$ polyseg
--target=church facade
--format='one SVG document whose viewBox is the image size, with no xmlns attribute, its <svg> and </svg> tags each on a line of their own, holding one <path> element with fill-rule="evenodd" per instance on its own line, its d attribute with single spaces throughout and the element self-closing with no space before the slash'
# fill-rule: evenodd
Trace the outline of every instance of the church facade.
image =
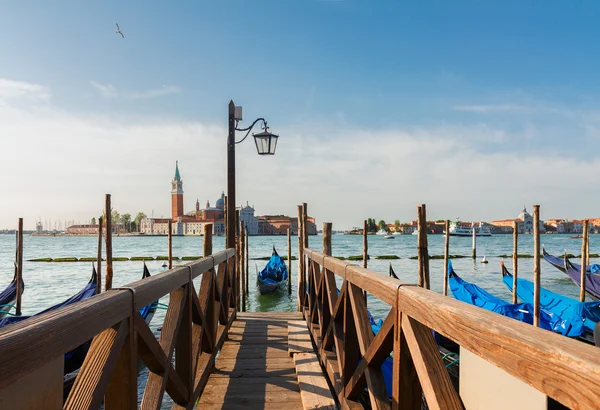
<svg viewBox="0 0 600 410">
<path fill-rule="evenodd" d="M 218 198 L 213 207 L 208 200 L 205 207 L 201 209 L 199 201 L 197 199 L 195 210 L 187 213 L 184 212 L 184 199 L 183 182 L 176 162 L 175 174 L 171 184 L 171 203 L 172 211 L 171 218 L 146 218 L 140 221 L 140 232 L 149 235 L 168 235 L 170 221 L 173 235 L 202 235 L 205 224 L 213 224 L 213 235 L 225 235 L 225 223 L 224 218 L 225 212 L 224 193 Z M 293 234 L 297 234 L 297 218 L 291 218 L 287 216 L 255 216 L 255 208 L 247 204 L 237 208 L 240 212 L 240 219 L 247 228 L 249 235 L 286 235 L 288 226 Z M 308 234 L 317 234 L 314 218 L 308 216 Z"/>
</svg>

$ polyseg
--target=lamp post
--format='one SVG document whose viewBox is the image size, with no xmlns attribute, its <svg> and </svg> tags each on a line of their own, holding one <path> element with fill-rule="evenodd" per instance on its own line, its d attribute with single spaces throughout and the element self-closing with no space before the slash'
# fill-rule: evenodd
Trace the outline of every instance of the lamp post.
<svg viewBox="0 0 600 410">
<path fill-rule="evenodd" d="M 242 106 L 235 106 L 234 102 L 230 101 L 228 109 L 228 132 L 227 155 L 227 215 L 226 238 L 226 248 L 231 248 L 235 246 L 235 208 L 236 204 L 235 181 L 235 145 L 244 141 L 248 136 L 253 128 L 258 122 L 262 122 L 263 129 L 264 131 L 257 134 L 253 134 L 257 151 L 259 155 L 274 155 L 277 143 L 278 136 L 268 131 L 267 122 L 264 118 L 257 118 L 248 128 L 237 128 L 238 124 L 242 119 Z M 246 135 L 239 141 L 235 141 L 235 131 L 247 131 Z"/>
</svg>

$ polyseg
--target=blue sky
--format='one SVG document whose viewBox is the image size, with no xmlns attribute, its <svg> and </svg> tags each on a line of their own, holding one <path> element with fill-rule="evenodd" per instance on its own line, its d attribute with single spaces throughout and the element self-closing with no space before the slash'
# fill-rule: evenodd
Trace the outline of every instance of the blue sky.
<svg viewBox="0 0 600 410">
<path fill-rule="evenodd" d="M 0 109 L 1 127 L 4 152 L 23 148 L 35 158 L 98 150 L 106 142 L 115 160 L 109 173 L 96 159 L 73 160 L 82 180 L 51 190 L 74 202 L 74 209 L 65 209 L 57 197 L 55 205 L 42 210 L 31 205 L 34 191 L 69 175 L 65 160 L 47 163 L 54 169 L 40 176 L 39 160 L 30 165 L 20 186 L 5 175 L 0 183 L 22 194 L 22 203 L 0 218 L 0 226 L 10 226 L 19 212 L 34 217 L 84 219 L 99 212 L 78 196 L 94 196 L 100 205 L 103 192 L 114 191 L 130 213 L 152 209 L 168 214 L 168 183 L 175 158 L 187 169 L 189 210 L 196 198 L 216 198 L 224 184 L 223 150 L 218 141 L 226 124 L 226 105 L 230 98 L 243 106 L 245 120 L 266 116 L 274 132 L 282 134 L 277 158 L 259 162 L 250 143 L 241 146 L 239 196 L 257 204 L 257 212 L 293 213 L 297 202 L 313 200 L 318 220 L 338 218 L 344 228 L 369 216 L 411 219 L 416 204 L 429 201 L 435 217 L 486 219 L 510 217 L 524 205 L 539 202 L 555 216 L 576 217 L 595 216 L 593 204 L 565 202 L 565 195 L 596 198 L 587 185 L 600 167 L 594 156 L 600 147 L 599 6 L 596 2 L 470 1 L 326 1 L 246 1 L 128 2 L 116 1 L 4 2 L 0 16 L 0 37 L 4 39 L 0 52 Z M 357 186 L 362 187 L 355 208 L 338 213 L 341 203 L 321 197 L 333 188 L 315 188 L 310 179 L 329 175 L 341 198 Z M 295 185 L 284 200 L 269 198 L 270 193 L 255 182 L 275 168 L 282 183 Z M 494 194 L 501 187 L 517 183 L 525 186 L 498 202 Z M 482 197 L 464 193 L 484 188 L 489 189 L 489 206 L 477 206 Z M 397 191 L 390 204 L 374 207 L 368 199 L 388 195 Z M 23 170 L 9 160 L 0 165 L 4 175 Z M 467 198 L 452 199 L 449 183 L 459 187 Z M 200 169 L 207 161 L 217 169 L 212 174 Z M 41 129 L 33 131 L 28 119 L 39 120 Z M 549 191 L 566 183 L 561 196 Z M 118 21 L 126 39 L 114 33 Z M 143 161 L 144 151 L 152 161 L 152 169 Z M 146 129 L 155 133 L 154 139 L 144 137 Z M 552 178 L 552 183 L 538 184 L 544 178 Z M 310 173 L 301 165 L 311 163 Z M 156 180 L 142 179 L 150 173 Z"/>
</svg>

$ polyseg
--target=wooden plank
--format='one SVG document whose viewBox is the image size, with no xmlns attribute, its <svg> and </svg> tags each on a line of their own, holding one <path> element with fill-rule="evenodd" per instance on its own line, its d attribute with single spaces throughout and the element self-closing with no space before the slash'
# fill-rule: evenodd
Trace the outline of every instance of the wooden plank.
<svg viewBox="0 0 600 410">
<path fill-rule="evenodd" d="M 253 400 L 260 399 L 266 402 L 286 402 L 290 398 L 297 402 L 300 392 L 297 380 L 295 376 L 288 377 L 246 378 L 215 378 L 211 377 L 203 392 L 200 402 L 201 407 L 205 403 L 220 403 L 235 399 L 239 400 L 248 399 Z"/>
<path fill-rule="evenodd" d="M 595 408 L 600 400 L 600 359 L 597 347 L 581 343 L 562 336 L 485 310 L 414 286 L 403 286 L 398 289 L 398 301 L 402 311 L 426 326 L 435 330 L 481 357 L 570 408 Z"/>
<path fill-rule="evenodd" d="M 365 298 L 361 289 L 354 285 L 349 285 L 348 292 L 348 297 L 352 309 L 352 313 L 356 331 L 356 335 L 361 355 L 365 354 L 372 343 L 374 336 L 370 325 Z M 390 405 L 388 396 L 382 371 L 380 366 L 367 366 L 365 372 L 372 409 L 389 409 Z M 344 394 L 348 399 L 354 399 L 354 397 L 350 397 L 351 390 L 346 388 Z M 350 382 L 351 378 L 349 377 L 346 383 Z M 363 356 L 363 362 L 367 362 Z M 348 348 L 347 342 L 344 347 Z M 390 328 L 388 324 L 388 334 Z"/>
<path fill-rule="evenodd" d="M 451 381 L 447 371 L 441 359 L 438 347 L 434 339 L 430 329 L 413 319 L 407 316 L 403 316 L 402 321 L 402 329 L 406 336 L 406 340 L 409 347 L 418 376 L 429 408 L 433 410 L 452 409 L 464 409 L 462 403 Z"/>
<path fill-rule="evenodd" d="M 137 409 L 137 377 L 138 373 L 136 340 L 133 321 L 133 317 L 129 317 L 125 322 L 129 328 L 127 336 L 120 353 L 117 362 L 116 367 L 111 377 L 104 395 L 104 408 L 107 410 L 130 410 Z"/>
<path fill-rule="evenodd" d="M 111 328 L 107 329 L 94 338 L 92 342 L 82 366 L 64 406 L 65 410 L 72 410 L 98 408 L 102 401 L 105 389 L 109 381 L 127 335 L 129 331 L 129 327 L 126 321 L 119 324 L 116 328 Z"/>
<path fill-rule="evenodd" d="M 323 374 L 316 355 L 313 353 L 299 353 L 294 355 L 294 361 L 304 410 L 305 409 L 336 409 L 336 405 L 328 384 Z"/>
<path fill-rule="evenodd" d="M 138 356 L 144 361 L 150 372 L 158 374 L 163 374 L 167 373 L 168 380 L 166 386 L 166 390 L 170 397 L 176 402 L 184 402 L 188 394 L 186 387 L 180 377 L 174 370 L 164 351 L 158 342 L 140 314 L 137 311 L 134 318 L 137 335 L 138 349 Z M 170 371 L 166 372 L 167 367 L 170 367 Z"/>
<path fill-rule="evenodd" d="M 294 353 L 308 352 L 314 352 L 314 351 L 309 331 L 305 321 L 303 320 L 295 320 L 289 321 L 288 328 L 288 352 L 291 357 Z"/>
<path fill-rule="evenodd" d="M 392 390 L 392 409 L 397 410 L 420 410 L 422 407 L 422 391 L 417 374 L 401 324 L 404 314 L 397 310 L 394 338 Z"/>
<path fill-rule="evenodd" d="M 234 345 L 225 343 L 220 353 L 221 357 L 254 358 L 289 357 L 286 344 L 277 343 L 261 346 L 254 345 L 248 346 Z"/>
<path fill-rule="evenodd" d="M 167 357 L 167 362 L 171 361 L 175 345 L 176 345 L 178 331 L 187 301 L 187 296 L 184 288 L 179 288 L 170 293 L 170 298 L 169 307 L 166 314 L 159 342 Z M 142 410 L 159 410 L 161 406 L 170 368 L 169 366 L 162 375 L 154 373 L 149 374 L 142 400 L 141 407 Z"/>
</svg>

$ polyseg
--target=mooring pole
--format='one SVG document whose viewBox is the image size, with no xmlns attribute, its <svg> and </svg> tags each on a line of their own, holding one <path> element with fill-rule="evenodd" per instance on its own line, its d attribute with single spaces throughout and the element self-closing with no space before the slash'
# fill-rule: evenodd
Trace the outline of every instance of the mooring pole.
<svg viewBox="0 0 600 410">
<path fill-rule="evenodd" d="M 586 281 L 587 265 L 586 266 L 587 258 L 587 242 L 588 238 L 587 233 L 589 223 L 587 219 L 583 221 L 583 226 L 582 245 L 581 252 L 580 289 L 580 302 L 585 302 L 586 285 Z"/>
<path fill-rule="evenodd" d="M 204 239 L 203 248 L 203 256 L 206 257 L 212 255 L 212 242 L 213 224 L 208 223 L 203 225 L 203 241 Z"/>
<path fill-rule="evenodd" d="M 98 238 L 97 261 L 97 293 L 100 294 L 102 289 L 102 277 L 101 273 L 102 273 L 101 269 L 102 265 L 102 252 L 103 222 L 103 218 L 101 215 L 98 219 Z"/>
<path fill-rule="evenodd" d="M 21 316 L 21 301 L 23 289 L 22 288 L 22 276 L 23 268 L 22 270 L 23 258 L 23 218 L 18 218 L 18 243 L 17 274 L 17 289 L 16 312 L 16 316 Z"/>
<path fill-rule="evenodd" d="M 449 271 L 448 273 L 449 263 L 449 237 L 450 239 L 449 230 L 449 220 L 445 220 L 445 235 L 444 258 L 444 277 L 443 292 L 444 296 L 447 296 L 448 284 L 448 277 Z"/>
<path fill-rule="evenodd" d="M 476 223 L 472 222 L 472 259 L 476 259 L 476 233 L 475 224 Z"/>
<path fill-rule="evenodd" d="M 364 220 L 363 223 L 363 268 L 367 269 L 368 263 L 368 227 L 367 220 Z M 365 304 L 367 303 L 368 295 L 367 291 L 366 290 L 362 293 L 364 293 Z"/>
<path fill-rule="evenodd" d="M 292 273 L 292 261 L 291 240 L 291 229 L 292 228 L 288 227 L 287 232 L 287 236 L 288 258 L 288 294 L 292 294 L 292 281 L 291 277 Z"/>
<path fill-rule="evenodd" d="M 332 254 L 332 243 L 331 239 L 332 231 L 332 223 L 328 222 L 324 222 L 323 225 L 323 235 L 322 239 L 323 247 L 323 254 L 326 255 L 331 256 Z"/>
<path fill-rule="evenodd" d="M 540 254 L 540 243 L 539 220 L 539 205 L 534 205 L 533 219 L 534 235 L 534 326 L 539 327 L 540 325 L 540 290 L 541 282 L 540 284 L 541 277 Z"/>
<path fill-rule="evenodd" d="M 240 216 L 240 211 L 235 209 L 234 231 L 235 235 L 234 240 L 234 245 L 236 253 L 235 265 L 235 269 L 236 307 L 237 311 L 240 312 L 242 311 L 241 306 L 242 297 L 241 293 L 241 273 L 239 268 L 240 264 L 241 255 L 240 244 L 240 228 L 239 224 Z"/>
<path fill-rule="evenodd" d="M 367 237 L 368 231 L 367 233 L 368 227 L 367 222 L 368 221 L 364 220 L 363 225 L 363 268 L 367 269 L 368 261 L 367 263 L 368 257 L 368 235 Z"/>
<path fill-rule="evenodd" d="M 246 248 L 245 252 L 246 258 L 245 264 L 246 263 L 245 267 L 246 283 L 246 293 L 249 299 L 249 241 L 248 228 L 246 225 L 245 230 L 245 244 Z"/>
<path fill-rule="evenodd" d="M 427 229 L 426 209 L 426 205 L 424 204 L 418 206 L 418 265 L 419 263 L 418 272 L 419 272 L 418 285 L 427 289 L 430 289 L 429 260 L 428 252 Z"/>
<path fill-rule="evenodd" d="M 173 238 L 172 237 L 172 220 L 168 221 L 168 270 L 172 269 L 173 263 L 173 259 L 172 248 L 173 250 L 172 242 Z"/>
<path fill-rule="evenodd" d="M 112 289 L 113 272 L 112 249 L 112 222 L 111 195 L 106 193 L 105 200 L 105 207 L 106 229 L 105 239 L 106 243 L 106 270 L 105 287 L 105 291 Z"/>
<path fill-rule="evenodd" d="M 517 303 L 517 293 L 518 281 L 517 283 L 518 275 L 518 225 L 517 221 L 513 221 L 513 253 L 512 257 L 513 263 L 513 286 L 512 303 L 515 304 Z"/>
<path fill-rule="evenodd" d="M 298 230 L 298 293 L 298 300 L 297 307 L 298 311 L 302 312 L 303 310 L 304 294 L 305 296 L 306 291 L 304 283 L 304 261 L 303 246 L 304 242 L 303 237 L 303 206 L 298 204 L 298 224 L 297 222 Z"/>
<path fill-rule="evenodd" d="M 240 256 L 239 268 L 241 280 L 242 302 L 241 308 L 244 313 L 246 310 L 246 299 L 247 295 L 246 294 L 245 273 L 244 271 L 246 254 L 245 256 L 245 238 L 243 224 L 241 220 L 240 223 L 239 244 Z"/>
</svg>

